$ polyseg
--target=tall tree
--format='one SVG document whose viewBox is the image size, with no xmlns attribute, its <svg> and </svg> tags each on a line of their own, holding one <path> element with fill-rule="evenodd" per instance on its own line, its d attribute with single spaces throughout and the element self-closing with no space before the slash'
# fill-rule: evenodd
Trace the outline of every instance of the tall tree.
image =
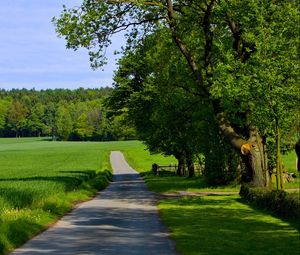
<svg viewBox="0 0 300 255">
<path fill-rule="evenodd" d="M 23 134 L 23 132 L 26 128 L 27 123 L 26 122 L 26 118 L 28 111 L 27 107 L 23 105 L 20 101 L 14 101 L 11 106 L 11 107 L 8 112 L 7 116 L 7 120 L 8 124 L 13 131 L 15 132 L 15 136 L 18 137 L 22 136 Z"/>
<path fill-rule="evenodd" d="M 240 98 L 235 97 L 236 107 L 240 108 L 243 116 L 240 120 L 241 128 L 235 126 L 236 118 L 231 118 L 227 113 L 226 103 L 222 101 L 218 95 L 222 92 L 216 84 L 221 85 L 230 82 L 232 77 L 237 78 L 242 73 L 241 80 L 250 81 L 257 73 L 247 73 L 243 72 L 246 68 L 257 65 L 257 61 L 253 61 L 253 56 L 269 58 L 277 54 L 281 55 L 283 50 L 288 57 L 289 52 L 293 52 L 297 44 L 289 44 L 289 40 L 283 40 L 282 48 L 277 52 L 275 38 L 279 35 L 282 39 L 291 38 L 297 38 L 297 29 L 291 29 L 298 21 L 299 7 L 296 1 L 277 1 L 255 0 L 248 1 L 202 0 L 185 0 L 181 1 L 169 0 L 145 1 L 133 1 L 123 0 L 91 1 L 87 0 L 78 8 L 69 9 L 65 7 L 60 18 L 54 20 L 59 34 L 65 37 L 67 41 L 67 47 L 76 49 L 81 46 L 89 49 L 93 67 L 97 67 L 105 62 L 102 52 L 111 42 L 111 36 L 120 31 L 132 28 L 127 34 L 128 46 L 134 45 L 158 27 L 166 27 L 169 31 L 168 35 L 174 42 L 185 59 L 193 75 L 199 94 L 212 108 L 219 127 L 224 136 L 232 145 L 237 150 L 242 152 L 244 161 L 248 167 L 248 174 L 252 183 L 257 186 L 267 186 L 268 179 L 267 168 L 264 146 L 260 130 L 251 120 L 248 116 L 253 112 L 250 106 L 239 102 Z M 229 77 L 219 76 L 220 66 L 224 58 L 229 65 L 224 67 L 232 72 Z M 278 22 L 283 23 L 276 32 L 263 29 L 272 26 Z M 279 20 L 272 19 L 273 12 L 268 10 L 275 10 Z M 235 85 L 228 90 L 235 92 Z M 285 79 L 289 82 L 294 82 L 290 79 Z M 254 88 L 257 83 L 252 83 Z M 275 72 L 275 76 L 281 75 Z M 262 79 L 268 79 L 267 75 Z M 264 67 L 260 66 L 259 70 Z"/>
<path fill-rule="evenodd" d="M 45 106 L 41 103 L 35 103 L 29 110 L 29 112 L 27 120 L 27 125 L 30 132 L 31 134 L 32 132 L 35 136 L 39 136 L 46 132 L 46 128 L 43 117 L 44 117 L 45 110 Z"/>
<path fill-rule="evenodd" d="M 58 106 L 57 113 L 56 122 L 57 136 L 62 140 L 67 140 L 69 139 L 73 129 L 73 122 L 70 113 L 70 111 L 67 106 L 62 103 Z"/>
</svg>

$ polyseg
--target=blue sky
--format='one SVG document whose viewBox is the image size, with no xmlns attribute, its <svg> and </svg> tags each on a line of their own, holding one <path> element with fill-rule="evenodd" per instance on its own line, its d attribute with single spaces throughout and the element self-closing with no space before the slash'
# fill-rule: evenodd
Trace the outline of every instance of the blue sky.
<svg viewBox="0 0 300 255">
<path fill-rule="evenodd" d="M 1 1 L 0 14 L 0 88 L 8 89 L 17 88 L 37 89 L 58 88 L 65 88 L 74 89 L 79 87 L 90 88 L 94 88 L 106 86 L 111 86 L 116 56 L 113 55 L 114 50 L 119 49 L 124 41 L 122 37 L 113 39 L 113 45 L 107 50 L 106 54 L 109 59 L 108 65 L 102 70 L 93 71 L 90 67 L 89 59 L 87 51 L 83 49 L 78 51 L 68 50 L 65 47 L 65 39 L 57 37 L 54 26 L 51 22 L 52 17 L 60 14 L 63 4 L 72 7 L 80 4 L 80 0 L 15 0 L 11 1 Z"/>
</svg>

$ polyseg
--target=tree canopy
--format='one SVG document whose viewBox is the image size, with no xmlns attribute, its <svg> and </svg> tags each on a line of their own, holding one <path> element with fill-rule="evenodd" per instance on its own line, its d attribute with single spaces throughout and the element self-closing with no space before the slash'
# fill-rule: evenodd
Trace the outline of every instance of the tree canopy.
<svg viewBox="0 0 300 255">
<path fill-rule="evenodd" d="M 165 58 L 176 58 L 173 63 L 167 63 L 168 68 L 163 67 L 169 80 L 192 95 L 191 103 L 195 95 L 209 109 L 222 135 L 236 150 L 241 152 L 241 156 L 245 164 L 249 181 L 258 186 L 268 186 L 269 180 L 267 153 L 268 140 L 274 138 L 274 120 L 279 119 L 280 128 L 284 129 L 295 114 L 299 100 L 297 77 L 299 66 L 297 59 L 299 40 L 299 16 L 299 6 L 297 2 L 289 0 L 279 1 L 255 0 L 244 1 L 238 0 L 186 0 L 182 1 L 170 0 L 147 1 L 141 0 L 116 0 L 98 1 L 84 0 L 81 6 L 69 9 L 65 6 L 60 17 L 53 19 L 58 33 L 66 39 L 68 48 L 87 47 L 90 52 L 92 66 L 96 68 L 105 63 L 104 49 L 111 43 L 111 36 L 126 29 L 127 44 L 124 52 L 133 51 L 150 36 L 158 32 L 165 44 L 155 44 L 165 57 L 153 53 L 153 58 L 161 60 Z"/>
</svg>

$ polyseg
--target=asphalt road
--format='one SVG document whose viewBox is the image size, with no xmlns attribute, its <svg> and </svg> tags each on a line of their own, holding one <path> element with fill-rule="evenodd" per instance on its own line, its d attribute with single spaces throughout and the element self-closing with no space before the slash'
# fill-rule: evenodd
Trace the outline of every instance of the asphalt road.
<svg viewBox="0 0 300 255">
<path fill-rule="evenodd" d="M 104 190 L 99 193 L 93 200 L 83 203 L 67 215 L 60 220 L 52 227 L 34 238 L 18 249 L 14 251 L 11 255 L 23 254 L 26 255 L 43 255 L 47 254 L 62 255 L 129 255 L 171 255 L 176 254 L 174 243 L 170 240 L 168 232 L 159 218 L 156 206 L 156 200 L 154 194 L 148 191 L 144 182 L 137 172 L 129 166 L 120 152 L 111 152 L 111 163 L 114 171 L 113 182 Z"/>
</svg>

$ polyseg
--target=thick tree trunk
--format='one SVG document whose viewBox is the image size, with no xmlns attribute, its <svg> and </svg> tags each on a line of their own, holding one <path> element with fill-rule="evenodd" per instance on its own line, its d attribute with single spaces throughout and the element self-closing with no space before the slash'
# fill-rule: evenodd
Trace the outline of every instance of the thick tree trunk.
<svg viewBox="0 0 300 255">
<path fill-rule="evenodd" d="M 249 139 L 247 140 L 242 138 L 238 135 L 225 117 L 223 113 L 218 113 L 217 116 L 218 123 L 221 130 L 226 139 L 232 144 L 232 146 L 242 154 L 242 158 L 244 162 L 246 167 L 246 171 L 242 177 L 243 182 L 248 182 L 257 187 L 271 187 L 271 179 L 268 171 L 265 146 L 261 137 L 257 129 L 252 127 L 249 132 Z"/>
</svg>

